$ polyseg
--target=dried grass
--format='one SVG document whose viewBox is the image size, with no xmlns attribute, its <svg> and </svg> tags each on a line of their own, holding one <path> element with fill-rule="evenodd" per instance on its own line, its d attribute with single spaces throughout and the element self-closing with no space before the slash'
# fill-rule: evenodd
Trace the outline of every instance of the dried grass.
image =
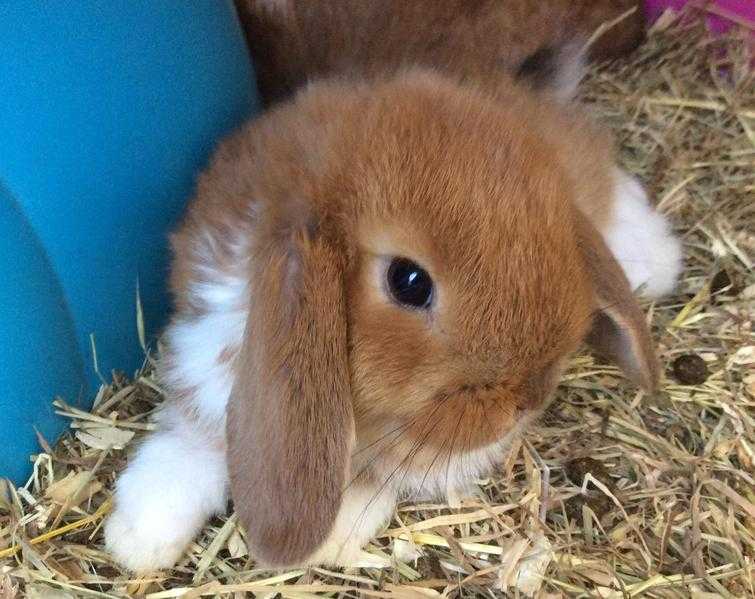
<svg viewBox="0 0 755 599">
<path fill-rule="evenodd" d="M 660 26 L 630 61 L 593 71 L 584 87 L 584 97 L 621 141 L 623 163 L 651 186 L 663 211 L 669 214 L 685 240 L 686 268 L 678 295 L 647 308 L 668 374 L 660 393 L 651 397 L 635 390 L 612 368 L 583 355 L 575 359 L 554 404 L 514 449 L 496 476 L 480 483 L 480 494 L 454 509 L 446 505 L 401 505 L 388 530 L 372 543 L 370 550 L 395 559 L 389 568 L 335 572 L 317 568 L 280 573 L 255 569 L 234 515 L 213 520 L 174 570 L 135 580 L 115 566 L 102 548 L 101 522 L 110 508 L 113 480 L 126 461 L 126 448 L 150 428 L 150 414 L 162 399 L 149 364 L 132 381 L 119 376 L 100 391 L 91 414 L 57 402 L 58 411 L 71 420 L 71 432 L 55 446 L 34 457 L 34 475 L 23 488 L 6 487 L 0 495 L 0 599 L 21 593 L 29 597 L 122 597 L 144 595 L 153 598 L 216 596 L 352 597 L 515 596 L 521 594 L 618 597 L 755 597 L 753 574 L 755 550 L 755 343 L 752 330 L 755 284 L 751 268 L 755 236 L 755 90 L 746 35 L 736 32 L 723 39 L 709 38 L 698 24 Z M 701 356 L 708 371 L 706 380 L 684 384 L 674 377 L 690 374 L 680 366 L 689 354 Z"/>
</svg>

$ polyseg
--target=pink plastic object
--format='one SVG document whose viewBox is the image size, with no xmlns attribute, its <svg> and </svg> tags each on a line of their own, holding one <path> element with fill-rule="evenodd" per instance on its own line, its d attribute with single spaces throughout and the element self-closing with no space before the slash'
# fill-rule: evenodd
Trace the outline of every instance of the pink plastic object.
<svg viewBox="0 0 755 599">
<path fill-rule="evenodd" d="M 707 20 L 711 30 L 717 33 L 725 32 L 736 22 L 743 22 L 755 25 L 755 0 L 714 0 L 707 3 L 698 1 L 694 3 L 700 6 L 709 6 L 709 15 Z M 688 4 L 689 0 L 645 0 L 645 7 L 646 15 L 650 22 L 654 22 L 667 8 L 678 10 Z"/>
</svg>

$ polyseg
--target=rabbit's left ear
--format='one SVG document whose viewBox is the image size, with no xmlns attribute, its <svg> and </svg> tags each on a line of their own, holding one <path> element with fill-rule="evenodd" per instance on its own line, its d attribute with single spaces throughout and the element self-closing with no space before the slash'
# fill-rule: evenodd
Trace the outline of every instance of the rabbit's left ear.
<svg viewBox="0 0 755 599">
<path fill-rule="evenodd" d="M 597 313 L 587 340 L 597 351 L 616 362 L 630 379 L 645 389 L 651 391 L 657 387 L 659 376 L 659 369 L 654 347 L 644 315 L 622 269 L 607 246 L 598 230 L 581 213 L 577 219 L 578 238 L 596 294 Z"/>
<path fill-rule="evenodd" d="M 251 305 L 235 381 L 227 412 L 228 466 L 235 508 L 247 531 L 253 555 L 268 566 L 287 566 L 302 563 L 325 541 L 339 512 L 354 440 L 354 428 L 347 346 L 347 324 L 343 279 L 345 259 L 337 247 L 306 226 L 282 224 L 267 242 L 259 243 L 251 264 Z"/>
</svg>

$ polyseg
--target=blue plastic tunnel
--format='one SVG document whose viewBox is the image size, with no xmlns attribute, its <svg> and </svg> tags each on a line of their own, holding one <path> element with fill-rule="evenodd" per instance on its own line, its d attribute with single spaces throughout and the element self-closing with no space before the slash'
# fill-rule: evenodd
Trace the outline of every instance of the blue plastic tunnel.
<svg viewBox="0 0 755 599">
<path fill-rule="evenodd" d="M 117 1 L 74 0 L 57 2 L 15 1 L 0 4 L 0 475 L 20 483 L 30 470 L 29 455 L 39 450 L 35 428 L 52 443 L 67 424 L 52 413 L 51 400 L 58 395 L 79 406 L 89 403 L 98 384 L 90 342 L 94 338 L 100 371 L 108 376 L 112 368 L 133 372 L 143 360 L 136 327 L 136 293 L 138 284 L 148 333 L 158 333 L 169 311 L 166 289 L 168 266 L 167 235 L 190 196 L 195 178 L 217 141 L 257 110 L 253 75 L 241 29 L 231 0 L 121 0 Z"/>
</svg>

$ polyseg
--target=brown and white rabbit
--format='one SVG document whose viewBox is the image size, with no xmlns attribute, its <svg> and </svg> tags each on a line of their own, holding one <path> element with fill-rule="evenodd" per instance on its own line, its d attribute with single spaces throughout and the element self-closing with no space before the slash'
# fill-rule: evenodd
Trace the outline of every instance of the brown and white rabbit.
<svg viewBox="0 0 755 599">
<path fill-rule="evenodd" d="M 494 69 L 472 41 L 477 22 L 466 14 L 490 2 L 421 2 L 270 0 L 248 5 L 261 22 L 274 22 L 291 55 L 291 83 L 312 82 L 275 106 L 220 145 L 173 240 L 175 256 L 171 281 L 176 307 L 159 364 L 159 376 L 168 396 L 153 433 L 141 444 L 116 484 L 115 510 L 105 525 L 106 546 L 120 563 L 139 572 L 173 565 L 211 514 L 225 511 L 230 493 L 259 563 L 275 566 L 360 563 L 362 546 L 385 525 L 400 498 L 462 493 L 499 461 L 511 439 L 546 406 L 569 356 L 586 340 L 617 361 L 632 379 L 648 389 L 656 385 L 658 370 L 645 320 L 631 290 L 642 286 L 651 297 L 671 290 L 680 267 L 680 250 L 664 219 L 651 208 L 640 185 L 614 165 L 610 142 L 573 107 L 517 83 L 501 68 Z M 425 6 L 421 15 L 405 9 L 390 46 L 405 45 L 399 61 L 376 41 L 360 47 L 365 37 L 349 24 L 365 6 Z M 411 27 L 423 17 L 443 25 L 444 36 L 431 39 L 433 28 Z M 339 51 L 331 56 L 328 43 L 338 34 Z M 496 30 L 492 26 L 479 32 L 483 41 Z M 522 54 L 512 38 L 510 55 Z"/>
</svg>

